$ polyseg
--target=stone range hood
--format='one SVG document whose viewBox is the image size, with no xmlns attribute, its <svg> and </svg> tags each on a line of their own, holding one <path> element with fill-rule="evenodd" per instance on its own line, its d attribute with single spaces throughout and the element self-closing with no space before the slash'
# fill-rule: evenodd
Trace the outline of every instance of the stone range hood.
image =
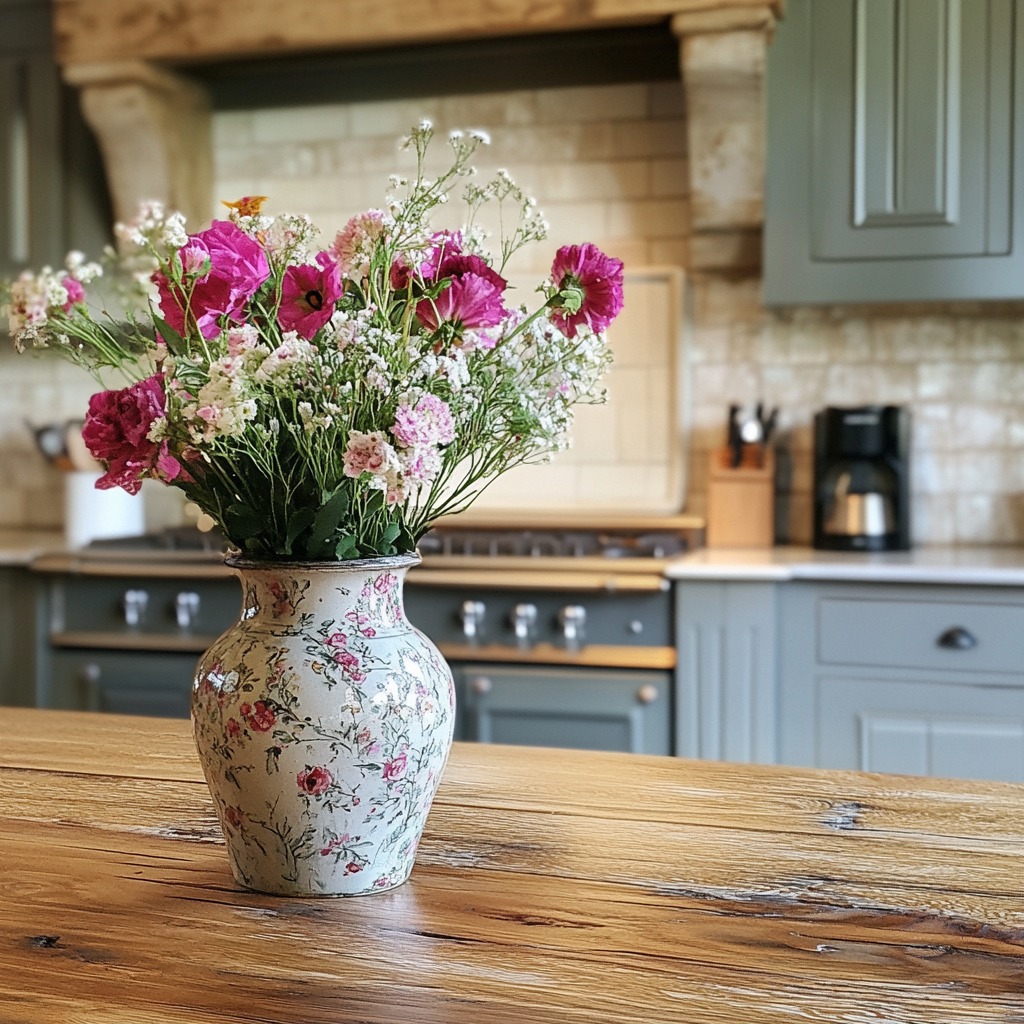
<svg viewBox="0 0 1024 1024">
<path fill-rule="evenodd" d="M 285 18 L 279 0 L 154 0 L 141 6 L 136 0 L 54 0 L 55 53 L 66 81 L 80 90 L 83 113 L 98 138 L 117 220 L 130 220 L 142 198 L 159 198 L 194 222 L 207 220 L 212 182 L 210 99 L 202 85 L 178 71 L 179 66 L 419 44 L 634 26 L 667 25 L 676 37 L 685 99 L 691 221 L 688 270 L 756 272 L 760 265 L 764 166 L 764 82 L 766 47 L 784 0 L 390 0 L 290 0 Z"/>
</svg>

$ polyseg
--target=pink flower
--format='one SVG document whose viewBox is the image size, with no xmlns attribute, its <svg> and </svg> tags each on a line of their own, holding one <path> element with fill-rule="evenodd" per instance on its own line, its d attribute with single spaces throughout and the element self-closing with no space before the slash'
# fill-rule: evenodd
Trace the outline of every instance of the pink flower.
<svg viewBox="0 0 1024 1024">
<path fill-rule="evenodd" d="M 169 453 L 167 442 L 152 442 L 148 436 L 153 423 L 165 415 L 166 403 L 162 374 L 156 374 L 121 390 L 105 391 L 92 396 L 82 433 L 83 438 L 92 455 L 106 464 L 108 470 L 97 482 L 96 487 L 104 489 L 120 486 L 131 494 L 137 494 L 146 477 L 173 481 L 183 472 L 180 462 Z"/>
<path fill-rule="evenodd" d="M 85 298 L 85 291 L 81 283 L 76 279 L 66 275 L 61 282 L 67 293 L 68 297 L 62 308 L 65 313 L 70 312 L 74 305 L 84 302 Z"/>
<path fill-rule="evenodd" d="M 310 340 L 330 319 L 343 290 L 338 264 L 330 253 L 322 252 L 317 256 L 315 265 L 288 266 L 283 276 L 281 300 L 277 315 L 278 322 L 284 330 L 297 332 L 303 339 Z"/>
<path fill-rule="evenodd" d="M 442 399 L 430 394 L 422 396 L 413 407 L 403 401 L 396 410 L 395 422 L 390 431 L 404 448 L 419 445 L 447 444 L 454 440 L 455 434 L 454 424 L 449 406 Z"/>
<path fill-rule="evenodd" d="M 321 765 L 300 771 L 297 775 L 297 786 L 305 793 L 309 795 L 319 795 L 326 791 L 333 782 L 333 778 L 329 770 Z"/>
<path fill-rule="evenodd" d="M 204 249 L 209 258 L 209 270 L 202 276 L 188 280 L 186 292 L 159 271 L 151 278 L 158 287 L 161 311 L 166 321 L 183 336 L 194 326 L 206 338 L 213 338 L 220 332 L 222 320 L 241 322 L 245 305 L 268 278 L 270 271 L 265 252 L 261 246 L 230 221 L 214 221 L 210 228 L 191 236 L 180 257 L 183 267 L 196 268 Z"/>
<path fill-rule="evenodd" d="M 598 247 L 590 242 L 580 246 L 566 246 L 559 249 L 553 261 L 551 275 L 559 294 L 552 308 L 551 319 L 568 338 L 574 338 L 580 325 L 585 324 L 596 333 L 604 331 L 623 308 L 623 265 L 620 260 L 606 256 Z"/>
<path fill-rule="evenodd" d="M 407 763 L 407 755 L 403 752 L 385 763 L 382 772 L 382 777 L 386 780 L 392 780 L 398 778 L 406 771 Z"/>
<path fill-rule="evenodd" d="M 249 712 L 243 712 L 248 724 L 253 730 L 261 732 L 269 731 L 276 724 L 276 716 L 273 710 L 262 701 L 256 701 L 254 705 Z"/>
<path fill-rule="evenodd" d="M 358 478 L 364 471 L 375 475 L 381 475 L 386 471 L 394 455 L 393 450 L 382 433 L 378 431 L 367 433 L 352 430 L 343 456 L 344 473 L 347 477 Z"/>
<path fill-rule="evenodd" d="M 471 272 L 458 277 L 452 277 L 447 287 L 434 299 L 423 299 L 416 305 L 416 314 L 421 323 L 430 330 L 436 331 L 442 323 L 450 323 L 458 329 L 469 329 L 494 326 L 500 322 L 505 312 L 502 297 L 502 291 L 486 278 Z"/>
<path fill-rule="evenodd" d="M 374 246 L 384 236 L 386 223 L 384 213 L 376 209 L 371 209 L 350 218 L 343 230 L 337 234 L 331 252 L 337 260 L 342 276 L 358 281 L 368 276 L 370 268 L 370 260 Z"/>
</svg>

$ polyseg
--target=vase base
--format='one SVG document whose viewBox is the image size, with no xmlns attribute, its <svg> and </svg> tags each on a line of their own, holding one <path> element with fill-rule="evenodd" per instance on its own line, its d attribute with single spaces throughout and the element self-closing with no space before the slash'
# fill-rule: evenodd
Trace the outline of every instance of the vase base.
<svg viewBox="0 0 1024 1024">
<path fill-rule="evenodd" d="M 232 867 L 232 875 L 238 886 L 251 892 L 269 896 L 293 898 L 333 899 L 356 898 L 384 893 L 398 888 L 407 882 L 411 875 L 411 869 L 402 877 L 396 880 L 378 881 L 373 884 L 359 888 L 354 887 L 348 891 L 334 891 L 299 885 L 291 886 L 287 884 L 261 884 L 253 880 L 246 880 Z"/>
</svg>

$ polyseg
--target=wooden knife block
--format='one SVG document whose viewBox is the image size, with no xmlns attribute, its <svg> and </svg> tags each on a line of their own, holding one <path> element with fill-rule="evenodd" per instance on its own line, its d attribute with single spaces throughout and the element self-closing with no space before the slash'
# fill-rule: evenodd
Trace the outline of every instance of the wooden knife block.
<svg viewBox="0 0 1024 1024">
<path fill-rule="evenodd" d="M 736 467 L 732 467 L 732 451 L 727 448 L 715 450 L 711 454 L 707 509 L 706 541 L 707 547 L 770 547 L 774 544 L 775 460 L 773 449 L 745 445 L 742 462 Z"/>
</svg>

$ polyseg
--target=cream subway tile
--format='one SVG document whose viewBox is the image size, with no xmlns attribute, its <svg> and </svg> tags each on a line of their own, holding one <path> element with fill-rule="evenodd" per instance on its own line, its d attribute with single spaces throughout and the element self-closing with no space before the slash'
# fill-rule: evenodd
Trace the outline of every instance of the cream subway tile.
<svg viewBox="0 0 1024 1024">
<path fill-rule="evenodd" d="M 291 106 L 255 111 L 251 113 L 250 131 L 252 140 L 259 145 L 282 143 L 290 145 L 304 142 L 345 138 L 349 133 L 350 120 L 348 106 L 336 105 Z"/>
<path fill-rule="evenodd" d="M 530 170 L 516 175 L 518 180 L 531 183 L 530 192 L 535 195 L 542 206 L 553 200 L 587 200 L 598 199 L 613 200 L 644 199 L 649 193 L 649 167 L 647 162 L 639 160 L 623 160 L 612 162 L 578 162 L 570 164 L 562 162 L 537 165 Z"/>
<path fill-rule="evenodd" d="M 527 90 L 506 92 L 448 96 L 440 99 L 438 117 L 446 132 L 457 129 L 462 130 L 480 129 L 489 134 L 493 142 L 495 136 L 500 137 L 506 125 L 534 123 L 537 119 L 535 93 Z"/>
<path fill-rule="evenodd" d="M 958 404 L 952 410 L 953 419 L 952 428 L 954 435 L 963 446 L 987 447 L 1008 444 L 1010 428 L 1017 411 L 1012 405 L 979 402 Z"/>
<path fill-rule="evenodd" d="M 611 127 L 613 150 L 615 156 L 627 158 L 681 156 L 686 153 L 686 133 L 684 120 L 680 119 L 660 121 L 640 121 L 613 123 Z"/>
<path fill-rule="evenodd" d="M 348 106 L 350 133 L 353 138 L 384 137 L 394 140 L 405 135 L 424 118 L 430 120 L 439 129 L 442 100 L 436 97 L 426 97 L 415 100 L 395 100 L 356 102 Z"/>
<path fill-rule="evenodd" d="M 573 124 L 583 121 L 601 121 L 645 118 L 648 110 L 648 90 L 645 84 L 624 84 L 601 86 L 580 86 L 539 90 L 536 94 L 536 114 L 538 123 Z"/>
<path fill-rule="evenodd" d="M 754 398 L 761 397 L 778 396 L 778 401 L 791 415 L 796 408 L 807 409 L 808 419 L 814 410 L 829 403 L 825 398 L 828 366 L 815 364 L 791 365 L 769 365 L 761 369 L 759 393 L 755 392 Z"/>
<path fill-rule="evenodd" d="M 495 480 L 484 492 L 473 507 L 479 509 L 502 509 L 507 508 L 524 509 L 540 509 L 571 505 L 576 501 L 580 469 L 569 464 L 562 457 L 567 453 L 557 453 L 553 462 L 541 465 L 529 465 L 517 467 Z"/>
<path fill-rule="evenodd" d="M 957 529 L 957 498 L 949 494 L 923 494 L 913 493 L 911 501 L 911 540 L 914 546 L 955 544 L 959 539 Z"/>
<path fill-rule="evenodd" d="M 629 508 L 650 510 L 664 504 L 668 497 L 663 475 L 644 465 L 612 464 L 588 467 L 586 473 L 580 476 L 577 493 L 581 505 L 596 508 Z"/>
<path fill-rule="evenodd" d="M 684 238 L 677 239 L 654 239 L 650 241 L 648 248 L 649 256 L 647 261 L 653 265 L 678 266 L 685 269 L 689 262 L 689 242 Z"/>
<path fill-rule="evenodd" d="M 1015 361 L 1019 359 L 1024 345 L 1024 328 L 1019 317 L 1009 318 L 986 317 L 974 320 L 965 318 L 956 321 L 956 347 L 955 358 L 971 361 L 984 360 Z"/>
<path fill-rule="evenodd" d="M 955 542 L 964 544 L 1019 543 L 1024 537 L 1024 498 L 1020 495 L 1007 496 L 988 494 L 960 494 L 957 498 L 954 512 L 955 530 Z"/>
<path fill-rule="evenodd" d="M 825 369 L 824 405 L 856 405 L 873 403 L 886 404 L 900 404 L 912 401 L 917 393 L 917 367 L 909 364 L 832 364 Z"/>
<path fill-rule="evenodd" d="M 675 198 L 688 196 L 688 171 L 686 158 L 681 157 L 659 158 L 649 160 L 650 176 L 650 194 L 656 198 Z"/>
<path fill-rule="evenodd" d="M 957 490 L 961 465 L 960 461 L 961 457 L 954 453 L 928 449 L 915 448 L 911 454 L 911 489 L 914 494 L 931 495 L 953 493 Z"/>
<path fill-rule="evenodd" d="M 890 362 L 911 362 L 948 360 L 954 357 L 957 346 L 955 324 L 951 319 L 901 317 L 893 319 L 881 319 L 876 322 L 874 330 L 874 341 L 875 357 L 880 360 Z"/>
<path fill-rule="evenodd" d="M 700 395 L 704 402 L 719 401 L 725 413 L 729 404 L 755 401 L 761 390 L 760 374 L 757 368 L 749 366 L 740 367 L 708 363 L 694 366 L 692 376 L 693 393 Z"/>
<path fill-rule="evenodd" d="M 648 113 L 651 119 L 664 119 L 668 118 L 683 119 L 685 115 L 684 91 L 681 78 L 677 79 L 654 82 L 647 85 L 648 105 Z"/>
<path fill-rule="evenodd" d="M 608 230 L 613 235 L 638 235 L 650 238 L 677 238 L 680 234 L 688 212 L 688 204 L 682 200 L 656 200 L 652 199 L 629 202 L 614 201 L 608 202 Z"/>
<path fill-rule="evenodd" d="M 601 405 L 582 405 L 577 408 L 572 429 L 570 433 L 571 447 L 568 452 L 557 454 L 558 464 L 563 466 L 569 464 L 578 465 L 605 462 L 615 457 L 618 440 L 618 428 L 616 410 L 611 404 Z"/>
<path fill-rule="evenodd" d="M 215 154 L 226 149 L 251 146 L 254 142 L 253 129 L 253 119 L 254 115 L 252 111 L 213 111 L 211 118 L 211 144 Z"/>
<path fill-rule="evenodd" d="M 544 204 L 544 210 L 549 223 L 548 239 L 591 239 L 608 237 L 610 233 L 607 228 L 607 205 L 599 202 L 561 202 Z"/>
</svg>

